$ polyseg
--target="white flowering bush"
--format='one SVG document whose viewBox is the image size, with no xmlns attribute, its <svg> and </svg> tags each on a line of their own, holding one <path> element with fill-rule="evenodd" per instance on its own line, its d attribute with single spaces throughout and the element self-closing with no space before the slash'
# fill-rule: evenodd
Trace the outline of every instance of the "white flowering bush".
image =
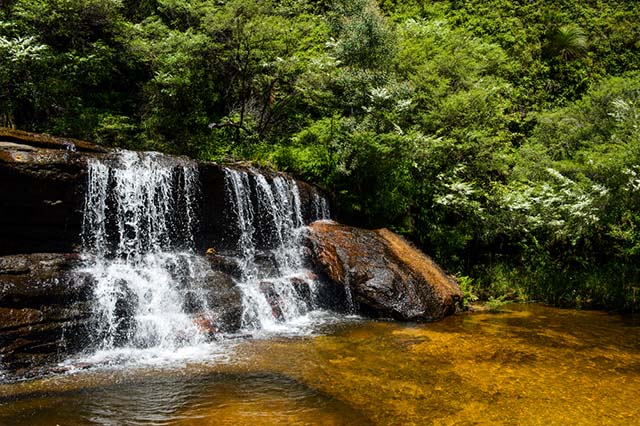
<svg viewBox="0 0 640 426">
<path fill-rule="evenodd" d="M 41 54 L 47 49 L 46 45 L 38 43 L 36 38 L 32 36 L 11 38 L 0 36 L 0 55 L 4 60 L 16 63 L 26 61 L 39 59 Z"/>
<path fill-rule="evenodd" d="M 628 192 L 635 193 L 640 192 L 640 165 L 634 165 L 630 167 L 623 170 L 623 174 L 627 176 L 628 180 L 624 186 L 624 190 Z"/>
<path fill-rule="evenodd" d="M 14 103 L 19 96 L 30 98 L 35 89 L 37 82 L 31 80 L 32 68 L 36 67 L 48 51 L 48 46 L 40 43 L 35 36 L 16 37 L 8 36 L 0 34 L 0 126 L 14 127 L 14 118 L 12 112 Z M 16 82 L 21 80 L 25 82 L 20 89 L 16 89 Z M 5 26 L 0 29 L 11 30 Z"/>
<path fill-rule="evenodd" d="M 589 182 L 581 183 L 572 180 L 553 168 L 547 168 L 548 180 L 541 182 L 526 182 L 504 190 L 499 199 L 501 207 L 505 210 L 505 225 L 509 227 L 509 232 L 542 233 L 550 236 L 554 240 L 569 240 L 574 245 L 580 238 L 591 233 L 600 222 L 601 206 L 606 204 L 609 191 L 603 185 Z"/>
<path fill-rule="evenodd" d="M 434 198 L 434 203 L 442 207 L 453 210 L 460 214 L 472 215 L 481 220 L 484 219 L 484 208 L 479 199 L 481 192 L 476 186 L 474 182 L 464 180 L 461 176 L 466 167 L 461 164 L 456 167 L 448 173 L 441 173 L 437 175 L 437 179 L 439 187 Z"/>
</svg>

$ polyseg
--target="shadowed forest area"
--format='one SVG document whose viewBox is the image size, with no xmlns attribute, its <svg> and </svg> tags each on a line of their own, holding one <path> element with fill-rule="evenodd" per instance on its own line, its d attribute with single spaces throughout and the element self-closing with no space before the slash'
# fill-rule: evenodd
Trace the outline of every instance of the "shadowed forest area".
<svg viewBox="0 0 640 426">
<path fill-rule="evenodd" d="M 635 1 L 501 0 L 440 1 L 306 0 L 263 1 L 149 0 L 0 0 L 0 126 L 90 140 L 102 145 L 176 153 L 206 160 L 246 159 L 293 174 L 330 191 L 343 221 L 367 227 L 387 227 L 408 237 L 459 278 L 468 298 L 536 300 L 561 305 L 633 310 L 640 306 L 640 3 Z"/>
</svg>

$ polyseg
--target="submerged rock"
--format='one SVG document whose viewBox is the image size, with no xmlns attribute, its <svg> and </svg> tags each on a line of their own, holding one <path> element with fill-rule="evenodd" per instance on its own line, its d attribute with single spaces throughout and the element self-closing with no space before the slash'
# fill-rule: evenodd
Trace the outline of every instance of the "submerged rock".
<svg viewBox="0 0 640 426">
<path fill-rule="evenodd" d="M 462 298 L 462 293 L 454 279 L 448 275 L 429 258 L 401 237 L 386 229 L 368 230 L 341 225 L 331 221 L 319 221 L 310 225 L 309 239 L 314 263 L 331 281 L 345 287 L 352 296 L 361 313 L 404 320 L 436 320 L 455 312 L 457 304 Z"/>
</svg>

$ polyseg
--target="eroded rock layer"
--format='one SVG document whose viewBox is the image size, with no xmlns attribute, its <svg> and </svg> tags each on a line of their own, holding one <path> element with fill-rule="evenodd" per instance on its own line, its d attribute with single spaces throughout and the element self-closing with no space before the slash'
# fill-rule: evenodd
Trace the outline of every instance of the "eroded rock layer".
<svg viewBox="0 0 640 426">
<path fill-rule="evenodd" d="M 90 300 L 92 291 L 92 282 L 90 277 L 75 270 L 80 264 L 79 256 L 75 254 L 42 253 L 0 257 L 0 360 L 3 367 L 12 370 L 53 363 L 62 359 L 69 353 L 77 352 L 83 345 L 91 316 Z"/>
</svg>

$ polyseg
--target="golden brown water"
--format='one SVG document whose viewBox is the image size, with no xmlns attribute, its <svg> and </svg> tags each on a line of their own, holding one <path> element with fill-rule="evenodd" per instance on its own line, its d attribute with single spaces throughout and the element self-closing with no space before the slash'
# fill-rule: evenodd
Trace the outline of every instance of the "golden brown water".
<svg viewBox="0 0 640 426">
<path fill-rule="evenodd" d="M 513 305 L 501 314 L 476 313 L 454 316 L 437 323 L 419 325 L 369 321 L 340 325 L 321 337 L 242 342 L 236 349 L 232 362 L 194 364 L 180 369 L 95 371 L 0 386 L 0 425 L 10 425 L 226 425 L 629 425 L 640 424 L 640 323 L 599 312 L 560 310 L 533 305 Z"/>
</svg>

